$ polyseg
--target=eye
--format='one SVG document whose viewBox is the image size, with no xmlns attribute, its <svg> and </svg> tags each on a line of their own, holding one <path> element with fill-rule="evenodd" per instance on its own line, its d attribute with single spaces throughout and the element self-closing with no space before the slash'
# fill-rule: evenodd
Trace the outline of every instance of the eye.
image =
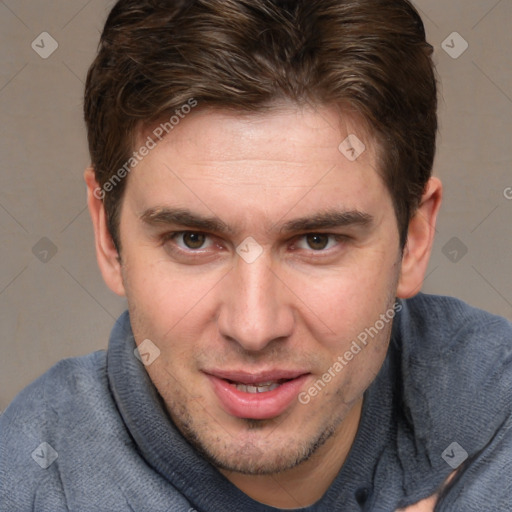
<svg viewBox="0 0 512 512">
<path fill-rule="evenodd" d="M 204 249 L 210 246 L 211 242 L 206 234 L 200 232 L 187 231 L 183 232 L 177 232 L 172 234 L 169 238 L 175 241 L 176 245 L 180 248 L 184 250 L 195 250 Z"/>
<path fill-rule="evenodd" d="M 226 253 L 226 249 L 222 242 L 223 241 L 214 235 L 198 231 L 175 231 L 165 233 L 159 237 L 159 244 L 171 259 L 177 263 L 187 265 L 198 265 L 220 260 Z"/>
<path fill-rule="evenodd" d="M 321 234 L 307 234 L 306 237 L 306 242 L 309 247 L 314 250 L 324 250 L 328 246 L 329 242 L 329 235 Z"/>
<path fill-rule="evenodd" d="M 333 235 L 320 233 L 311 233 L 302 236 L 296 244 L 296 248 L 317 251 L 323 251 L 331 248 L 336 245 L 338 236 L 337 238 Z"/>
</svg>

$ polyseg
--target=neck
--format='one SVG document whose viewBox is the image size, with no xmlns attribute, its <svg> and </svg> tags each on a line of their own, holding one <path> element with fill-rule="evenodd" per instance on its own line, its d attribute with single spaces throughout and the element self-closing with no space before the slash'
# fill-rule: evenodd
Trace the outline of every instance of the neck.
<svg viewBox="0 0 512 512">
<path fill-rule="evenodd" d="M 316 451 L 310 459 L 298 466 L 286 471 L 272 475 L 247 475 L 221 470 L 225 477 L 243 492 L 258 502 L 274 507 L 284 509 L 303 508 L 311 505 L 321 499 L 336 477 L 345 461 L 356 436 L 361 415 L 363 399 L 361 398 L 354 405 L 344 420 L 333 435 Z"/>
</svg>

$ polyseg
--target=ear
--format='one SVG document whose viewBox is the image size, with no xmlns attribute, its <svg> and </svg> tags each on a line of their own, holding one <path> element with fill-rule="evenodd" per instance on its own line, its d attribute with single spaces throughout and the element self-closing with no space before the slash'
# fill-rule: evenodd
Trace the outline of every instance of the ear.
<svg viewBox="0 0 512 512">
<path fill-rule="evenodd" d="M 407 240 L 402 257 L 401 271 L 396 295 L 400 298 L 410 298 L 420 291 L 427 268 L 433 243 L 437 218 L 442 198 L 442 184 L 438 178 L 432 177 L 428 182 L 419 206 L 409 223 Z"/>
<path fill-rule="evenodd" d="M 95 244 L 97 260 L 104 280 L 107 285 L 112 291 L 121 296 L 125 296 L 125 291 L 122 278 L 121 264 L 119 259 L 119 255 L 107 226 L 107 219 L 103 201 L 105 193 L 100 187 L 96 179 L 94 169 L 88 167 L 84 174 L 84 178 L 87 185 L 88 197 L 88 206 L 93 224 L 95 237 Z"/>
</svg>

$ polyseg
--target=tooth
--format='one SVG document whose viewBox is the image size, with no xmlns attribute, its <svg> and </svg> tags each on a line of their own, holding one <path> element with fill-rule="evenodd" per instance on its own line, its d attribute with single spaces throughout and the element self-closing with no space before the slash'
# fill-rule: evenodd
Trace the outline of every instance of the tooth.
<svg viewBox="0 0 512 512">
<path fill-rule="evenodd" d="M 254 385 L 248 385 L 236 383 L 235 387 L 240 391 L 253 394 L 260 393 L 271 391 L 278 388 L 281 384 L 277 382 L 271 382 L 262 383 Z"/>
</svg>

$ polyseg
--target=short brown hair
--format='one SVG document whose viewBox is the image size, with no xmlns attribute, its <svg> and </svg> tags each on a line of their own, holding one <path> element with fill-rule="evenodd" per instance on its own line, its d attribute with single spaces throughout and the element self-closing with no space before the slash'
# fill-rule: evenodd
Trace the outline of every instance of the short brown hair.
<svg viewBox="0 0 512 512">
<path fill-rule="evenodd" d="M 437 93 L 431 46 L 426 42 L 424 27 L 419 15 L 408 0 L 119 0 L 108 17 L 101 38 L 98 54 L 87 74 L 84 109 L 91 157 L 98 183 L 102 188 L 131 157 L 139 129 L 173 113 L 192 98 L 200 105 L 246 111 L 261 111 L 280 98 L 300 104 L 334 105 L 355 111 L 369 129 L 379 149 L 379 171 L 392 197 L 403 247 L 406 241 L 408 223 L 418 204 L 432 170 L 437 129 Z M 110 231 L 116 247 L 120 249 L 118 228 L 120 207 L 126 180 L 121 180 L 103 197 Z"/>
</svg>

